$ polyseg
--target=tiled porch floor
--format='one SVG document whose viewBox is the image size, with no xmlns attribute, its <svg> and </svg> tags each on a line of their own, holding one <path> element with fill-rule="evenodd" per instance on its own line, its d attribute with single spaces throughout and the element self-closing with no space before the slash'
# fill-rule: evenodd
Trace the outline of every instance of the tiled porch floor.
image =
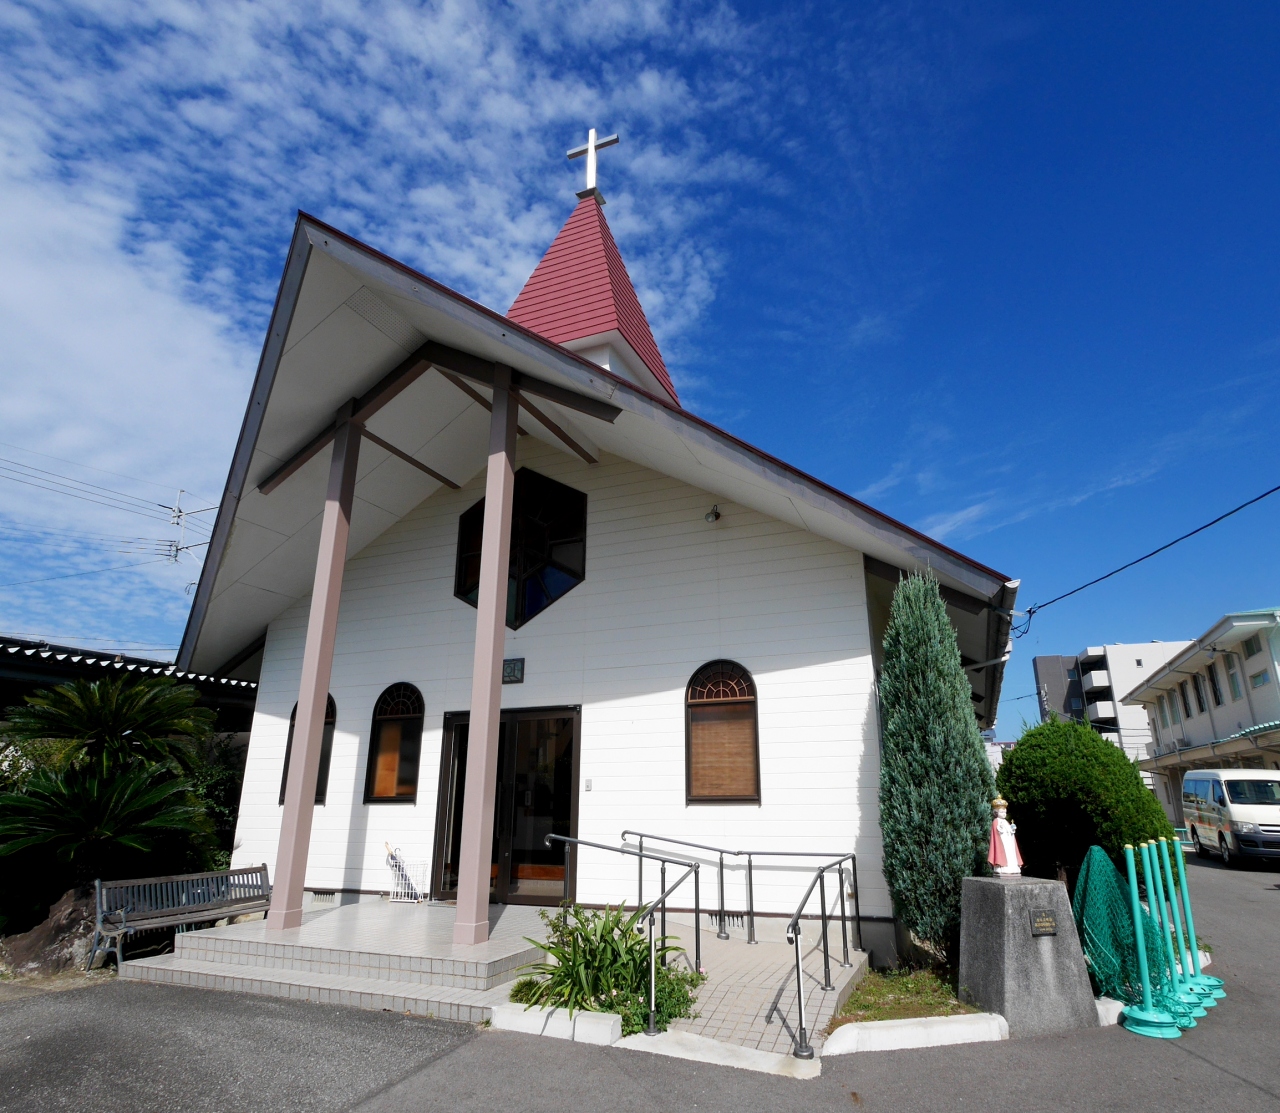
<svg viewBox="0 0 1280 1113">
<path fill-rule="evenodd" d="M 269 934 L 262 920 L 179 934 L 175 953 L 124 963 L 121 977 L 414 1013 L 475 1022 L 487 1019 L 494 1005 L 505 1000 L 521 966 L 542 957 L 524 938 L 546 938 L 536 907 L 491 905 L 491 938 L 474 948 L 452 943 L 454 906 L 439 904 L 404 905 L 374 900 L 309 915 L 299 928 Z M 704 918 L 702 926 L 702 957 L 710 976 L 699 992 L 696 1019 L 675 1021 L 674 1028 L 744 1047 L 787 1054 L 793 1049 L 797 1023 L 793 948 L 763 929 L 759 945 L 748 945 L 739 929 L 729 941 L 719 940 Z M 805 936 L 805 996 L 809 1035 L 815 1048 L 821 1048 L 823 1028 L 866 968 L 866 956 L 854 951 L 852 968 L 839 969 L 838 926 L 833 937 L 832 991 L 821 991 L 822 953 L 816 933 Z M 692 923 L 675 914 L 669 928 L 693 958 Z"/>
<path fill-rule="evenodd" d="M 516 905 L 490 905 L 490 937 L 485 943 L 473 946 L 454 944 L 452 936 L 455 914 L 454 905 L 426 903 L 414 904 L 372 900 L 307 915 L 301 927 L 268 934 L 265 921 L 260 919 L 194 933 L 196 938 L 232 940 L 296 947 L 319 948 L 402 957 L 450 960 L 469 963 L 492 963 L 530 948 L 524 938 L 545 939 L 545 931 L 536 907 Z"/>
</svg>

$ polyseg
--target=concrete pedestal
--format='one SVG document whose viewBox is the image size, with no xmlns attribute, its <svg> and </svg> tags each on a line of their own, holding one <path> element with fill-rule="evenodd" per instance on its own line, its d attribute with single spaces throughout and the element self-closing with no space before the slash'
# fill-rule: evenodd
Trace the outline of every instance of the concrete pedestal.
<svg viewBox="0 0 1280 1113">
<path fill-rule="evenodd" d="M 1030 878 L 998 879 L 970 877 L 963 880 L 959 983 L 962 999 L 1005 1017 L 1011 1037 L 1040 1035 L 1099 1026 L 1097 1011 L 1065 886 L 1061 882 Z"/>
</svg>

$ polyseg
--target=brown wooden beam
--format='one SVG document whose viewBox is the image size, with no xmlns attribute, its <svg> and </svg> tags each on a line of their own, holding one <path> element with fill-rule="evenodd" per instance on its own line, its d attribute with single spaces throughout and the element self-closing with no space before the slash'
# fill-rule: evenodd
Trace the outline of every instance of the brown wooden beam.
<svg viewBox="0 0 1280 1113">
<path fill-rule="evenodd" d="M 429 341 L 388 373 L 366 393 L 352 402 L 352 421 L 359 425 L 364 423 L 433 366 L 451 374 L 451 380 L 461 387 L 459 376 L 493 387 L 496 372 L 501 367 L 503 381 L 509 381 L 514 389 L 559 403 L 567 408 L 612 423 L 621 412 L 620 408 L 595 398 L 591 398 L 440 343 Z M 258 486 L 259 493 L 268 495 L 299 470 L 333 440 L 337 426 L 331 423 L 318 433 Z M 472 392 L 467 392 L 488 408 L 489 404 Z"/>
<path fill-rule="evenodd" d="M 268 495 L 324 449 L 333 440 L 337 427 L 331 423 L 265 479 L 257 488 L 262 495 Z"/>
<path fill-rule="evenodd" d="M 561 405 L 567 408 L 612 424 L 621 413 L 621 408 L 597 399 L 587 397 L 559 386 L 513 370 L 512 375 L 513 387 L 523 395 L 532 394 Z"/>
<path fill-rule="evenodd" d="M 407 463 L 411 465 L 452 489 L 459 489 L 460 485 L 434 470 L 420 461 L 374 434 L 367 429 L 363 429 L 362 434 L 365 438 Z"/>
<path fill-rule="evenodd" d="M 521 394 L 519 398 L 519 404 L 531 415 L 588 464 L 597 464 L 599 461 L 540 409 L 533 405 L 525 395 Z"/>
<path fill-rule="evenodd" d="M 532 394 L 612 424 L 622 411 L 616 406 L 507 367 L 512 388 L 524 394 Z M 495 368 L 504 366 L 436 342 L 428 342 L 419 351 L 427 354 L 435 367 L 492 387 L 494 383 Z"/>
<path fill-rule="evenodd" d="M 438 367 L 435 369 L 447 380 L 488 411 L 492 413 L 492 405 L 490 401 L 459 377 Z M 527 435 L 527 431 L 517 425 L 518 435 L 523 436 Z"/>
</svg>

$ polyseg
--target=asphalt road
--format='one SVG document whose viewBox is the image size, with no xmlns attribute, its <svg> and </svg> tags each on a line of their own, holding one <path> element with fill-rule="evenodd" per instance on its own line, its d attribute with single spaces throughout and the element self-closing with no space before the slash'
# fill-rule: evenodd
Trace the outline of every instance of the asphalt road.
<svg viewBox="0 0 1280 1113">
<path fill-rule="evenodd" d="M 431 1110 L 614 1111 L 720 1110 L 744 1113 L 784 1110 L 983 1110 L 1031 1113 L 1042 1110 L 1246 1112 L 1280 1110 L 1280 871 L 1226 871 L 1215 862 L 1194 862 L 1190 879 L 1200 934 L 1214 946 L 1213 972 L 1226 980 L 1227 999 L 1178 1041 L 1146 1040 L 1117 1028 L 1000 1043 L 835 1057 L 825 1060 L 820 1079 L 802 1082 L 615 1049 L 601 1049 L 394 1015 L 114 981 L 0 1003 L 0 1111 L 116 1111 L 359 1110 L 363 1113 Z"/>
</svg>

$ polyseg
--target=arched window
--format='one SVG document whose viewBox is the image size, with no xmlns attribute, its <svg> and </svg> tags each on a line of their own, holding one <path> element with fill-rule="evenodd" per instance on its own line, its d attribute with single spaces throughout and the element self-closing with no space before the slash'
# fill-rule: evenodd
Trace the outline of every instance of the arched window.
<svg viewBox="0 0 1280 1113">
<path fill-rule="evenodd" d="M 416 802 L 420 750 L 424 713 L 424 701 L 419 691 L 412 684 L 398 683 L 386 689 L 376 702 L 372 722 L 364 802 Z"/>
<path fill-rule="evenodd" d="M 758 742 L 755 686 L 748 671 L 734 661 L 718 660 L 706 664 L 694 674 L 688 685 L 686 701 L 687 802 L 758 803 L 760 799 Z"/>
<path fill-rule="evenodd" d="M 330 694 L 327 699 L 315 798 L 315 804 L 324 805 L 326 801 L 327 789 L 336 719 L 336 703 Z M 279 804 L 283 807 L 298 707 L 295 703 L 290 719 L 279 797 Z"/>
</svg>

